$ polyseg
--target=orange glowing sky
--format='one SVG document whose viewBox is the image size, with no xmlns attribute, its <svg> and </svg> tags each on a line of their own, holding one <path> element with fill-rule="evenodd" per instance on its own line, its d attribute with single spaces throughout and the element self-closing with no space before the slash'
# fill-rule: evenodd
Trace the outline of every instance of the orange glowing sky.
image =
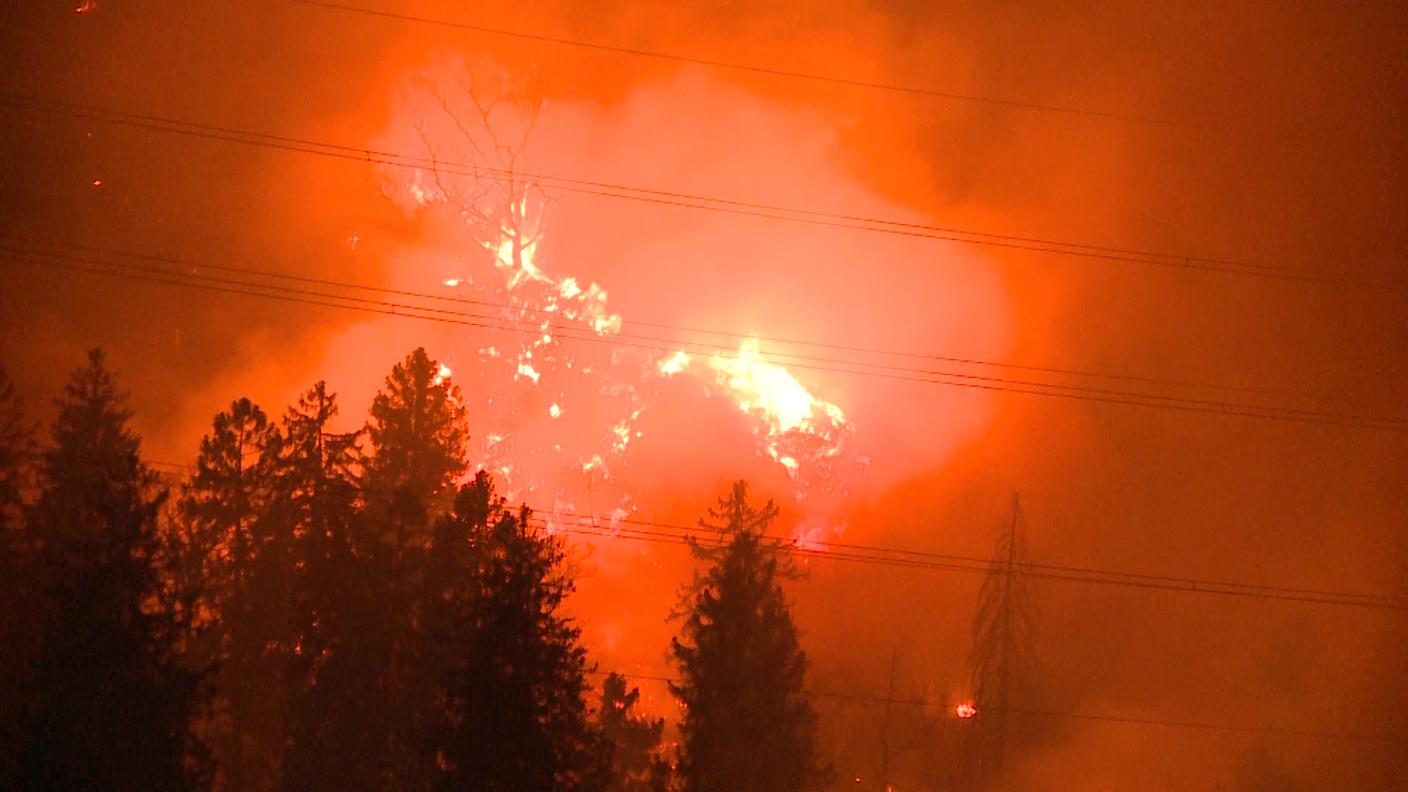
<svg viewBox="0 0 1408 792">
<path fill-rule="evenodd" d="M 34 32 L 0 41 L 23 67 L 0 76 L 9 90 L 419 157 L 456 137 L 424 90 L 470 73 L 520 80 L 545 100 L 525 157 L 539 171 L 576 179 L 953 228 L 1358 274 L 1374 284 L 1400 283 L 1408 240 L 1402 217 L 1406 165 L 1402 4 L 1366 3 L 1352 11 L 1198 2 L 1153 12 L 1129 3 L 1077 12 L 1062 2 L 1019 9 L 926 3 L 642 4 L 391 2 L 375 4 L 411 15 L 998 100 L 904 94 L 562 46 L 267 0 L 250 5 L 100 0 L 87 10 L 32 10 Z M 313 381 L 326 379 L 355 429 L 390 366 L 423 345 L 466 391 L 475 443 L 512 435 L 518 497 L 562 501 L 605 520 L 624 502 L 636 519 L 689 525 L 739 476 L 782 507 L 777 533 L 983 556 L 1015 489 L 1027 505 L 1033 555 L 1046 563 L 1404 594 L 1407 443 L 1398 435 L 1032 396 L 795 366 L 788 371 L 810 396 L 841 410 L 850 429 L 844 490 L 801 486 L 765 448 L 728 375 L 699 354 L 681 375 L 655 376 L 666 352 L 629 356 L 610 344 L 563 341 L 559 350 L 595 373 L 516 381 L 482 359 L 487 333 L 470 328 L 7 268 L 0 283 L 0 352 L 39 412 L 89 345 L 105 345 L 131 394 L 148 455 L 188 462 L 212 415 L 246 394 L 275 415 Z M 623 333 L 655 324 L 1045 368 L 933 364 L 971 375 L 1092 384 L 1057 368 L 1128 375 L 1099 387 L 1173 389 L 1144 379 L 1217 384 L 1175 387 L 1182 397 L 1257 400 L 1274 391 L 1302 408 L 1400 415 L 1408 374 L 1402 290 L 1318 285 L 954 243 L 564 192 L 545 207 L 535 264 L 556 283 L 598 284 Z M 414 173 L 383 165 L 11 113 L 0 178 L 5 231 L 415 292 L 467 296 L 466 276 L 505 299 L 492 257 L 443 203 L 407 200 Z M 1391 618 L 1054 584 L 1042 589 L 1048 707 L 1170 718 L 1342 724 L 1402 734 L 1408 650 Z M 791 590 L 818 686 L 882 691 L 893 652 L 906 690 L 964 703 L 975 578 L 814 561 Z M 1370 789 L 1400 762 L 1377 745 L 1306 746 L 1253 736 L 1124 730 L 1084 722 L 1052 724 L 1023 766 L 1028 788 L 1129 788 L 1153 776 L 1190 789 L 1281 766 L 1313 788 L 1341 781 Z M 576 543 L 577 611 L 600 668 L 664 675 L 670 608 L 693 565 L 680 547 L 586 538 Z M 823 720 L 844 775 L 868 759 L 871 712 L 830 702 Z M 606 477 L 583 475 L 583 454 L 610 446 L 634 387 L 645 403 Z M 649 707 L 669 711 L 661 686 L 645 685 Z"/>
<path fill-rule="evenodd" d="M 614 515 L 688 525 L 708 502 L 698 497 L 741 475 L 751 478 L 760 497 L 776 497 L 785 507 L 780 533 L 835 539 L 848 528 L 847 500 L 883 491 L 902 470 L 939 465 L 982 430 L 992 413 L 990 394 L 812 369 L 788 370 L 755 351 L 697 358 L 678 378 L 656 373 L 672 354 L 557 340 L 515 370 L 512 348 L 521 340 L 485 331 L 384 317 L 358 322 L 326 337 L 297 383 L 321 377 L 337 384 L 347 405 L 365 404 L 392 361 L 420 343 L 454 370 L 470 404 L 474 434 L 504 466 L 492 466 L 511 496 L 543 509 L 611 521 Z M 526 298 L 534 308 L 545 308 L 563 279 L 603 289 L 604 305 L 628 333 L 642 322 L 905 351 L 964 348 L 977 357 L 1000 361 L 1008 345 L 1008 307 L 1000 274 L 974 251 L 936 249 L 927 241 L 555 193 L 544 211 L 534 276 L 551 284 Z M 921 221 L 924 215 L 881 196 L 851 173 L 841 157 L 834 122 L 821 114 L 778 106 L 697 69 L 646 82 L 605 109 L 578 99 L 549 100 L 532 130 L 524 167 L 598 180 L 793 205 L 843 206 L 847 212 Z M 385 166 L 355 189 L 319 190 L 327 199 L 360 207 L 341 216 L 399 211 L 397 222 L 346 221 L 335 257 L 374 262 L 390 288 L 508 300 L 520 273 L 494 265 L 496 256 L 468 233 L 455 201 L 424 197 L 435 186 L 423 170 Z M 677 550 L 590 539 L 579 605 L 602 661 L 657 674 L 671 628 L 664 620 L 685 567 Z M 452 96 L 465 74 L 504 73 L 498 63 L 469 65 L 444 53 L 431 53 L 382 99 L 391 108 L 385 127 L 362 143 L 374 149 L 466 162 L 471 153 L 425 85 Z M 843 480 L 789 481 L 788 458 L 766 448 L 769 408 L 773 426 L 811 432 L 813 421 L 847 423 Z M 588 374 L 539 378 L 537 369 L 549 353 Z M 902 295 L 851 286 L 875 278 L 904 278 L 910 285 Z M 605 416 L 600 402 L 623 388 L 643 393 Z M 620 443 L 609 430 L 627 417 L 630 444 Z M 287 370 L 278 362 L 254 378 L 277 381 Z M 315 169 L 298 180 L 319 185 L 325 177 Z M 607 465 L 581 472 L 593 453 Z M 518 444 L 498 455 L 494 445 Z M 596 333 L 607 343 L 619 332 Z"/>
</svg>

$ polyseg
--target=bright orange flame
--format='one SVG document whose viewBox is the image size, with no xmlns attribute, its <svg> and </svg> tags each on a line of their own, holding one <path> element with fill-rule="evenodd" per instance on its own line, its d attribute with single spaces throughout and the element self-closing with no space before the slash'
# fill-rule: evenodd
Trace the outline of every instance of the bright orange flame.
<svg viewBox="0 0 1408 792">
<path fill-rule="evenodd" d="M 976 717 L 978 710 L 972 703 L 965 702 L 958 704 L 955 708 L 955 715 L 960 719 L 970 719 Z"/>
<path fill-rule="evenodd" d="M 510 493 L 533 492 L 553 518 L 573 516 L 579 496 L 589 498 L 591 517 L 609 514 L 613 526 L 637 508 L 615 475 L 643 436 L 643 419 L 660 394 L 665 379 L 692 376 L 703 382 L 705 396 L 718 395 L 746 415 L 758 456 L 781 468 L 813 512 L 844 489 L 847 474 L 865 465 L 850 447 L 855 428 L 840 407 L 817 396 L 777 359 L 768 359 L 756 338 L 714 356 L 671 349 L 656 355 L 635 354 L 626 343 L 606 351 L 589 347 L 563 348 L 562 341 L 590 334 L 607 340 L 622 333 L 623 317 L 611 310 L 605 287 L 561 270 L 543 245 L 551 200 L 534 182 L 480 183 L 473 174 L 397 169 L 387 171 L 392 199 L 407 213 L 420 214 L 466 234 L 483 253 L 437 256 L 433 279 L 443 288 L 485 300 L 494 318 L 494 343 L 477 347 L 481 362 L 465 384 L 486 395 L 481 406 L 518 430 L 508 441 L 491 434 L 470 452 L 476 469 L 492 470 Z M 480 134 L 438 115 L 450 110 L 437 102 L 410 101 L 417 129 L 429 119 L 421 138 L 458 146 L 458 138 Z M 834 519 L 813 519 L 797 534 L 798 546 L 815 550 L 836 529 Z M 511 379 L 513 398 L 492 393 L 495 378 Z M 522 416 L 530 414 L 551 420 L 552 430 Z M 575 400 L 584 388 L 596 396 L 590 404 Z M 511 117 L 494 121 L 515 126 Z M 471 148 L 486 141 L 467 141 Z"/>
<path fill-rule="evenodd" d="M 801 465 L 795 445 L 786 440 L 804 437 L 812 441 L 809 455 L 832 458 L 840 455 L 842 444 L 851 427 L 844 413 L 837 405 L 819 398 L 798 381 L 788 368 L 764 359 L 758 339 L 748 339 L 742 343 L 736 356 L 713 355 L 708 364 L 717 374 L 720 383 L 731 390 L 740 409 L 747 414 L 760 418 L 764 425 L 763 449 L 771 459 L 783 466 L 794 480 L 798 478 Z"/>
<path fill-rule="evenodd" d="M 748 339 L 741 345 L 737 356 L 714 355 L 708 364 L 721 374 L 721 378 L 737 395 L 740 408 L 747 412 L 759 411 L 776 431 L 783 432 L 794 429 L 810 430 L 813 426 L 818 412 L 837 420 L 844 420 L 844 415 L 838 407 L 815 397 L 784 367 L 767 361 L 762 356 L 758 339 Z"/>
</svg>

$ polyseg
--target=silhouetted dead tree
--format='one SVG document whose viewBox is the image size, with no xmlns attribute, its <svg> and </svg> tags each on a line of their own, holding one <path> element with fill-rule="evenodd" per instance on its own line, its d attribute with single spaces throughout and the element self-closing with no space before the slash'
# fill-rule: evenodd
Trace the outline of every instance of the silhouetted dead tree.
<svg viewBox="0 0 1408 792">
<path fill-rule="evenodd" d="M 432 164 L 430 174 L 439 199 L 460 217 L 477 242 L 519 273 L 532 273 L 532 252 L 543 234 L 542 211 L 555 198 L 543 183 L 542 176 L 525 165 L 542 103 L 534 89 L 511 85 L 505 79 L 493 80 L 467 69 L 459 73 L 452 93 L 431 82 L 425 90 L 454 132 L 443 140 L 431 135 L 422 121 L 416 128 Z"/>
<path fill-rule="evenodd" d="M 992 565 L 981 587 L 977 612 L 973 623 L 972 666 L 972 684 L 978 712 L 975 780 L 980 788 L 1002 779 L 1011 738 L 1010 714 L 1014 699 L 1029 688 L 1034 662 L 1032 647 L 1038 624 L 1038 616 L 1030 577 L 1031 561 L 1023 527 L 1020 497 L 1014 493 L 1011 519 L 998 537 Z"/>
</svg>

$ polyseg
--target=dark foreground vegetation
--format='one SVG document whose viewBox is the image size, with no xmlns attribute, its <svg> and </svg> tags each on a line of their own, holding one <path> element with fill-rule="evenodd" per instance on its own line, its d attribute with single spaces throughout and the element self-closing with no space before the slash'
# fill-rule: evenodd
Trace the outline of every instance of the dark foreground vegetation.
<svg viewBox="0 0 1408 792">
<path fill-rule="evenodd" d="M 50 440 L 42 442 L 0 372 L 0 729 L 0 787 L 24 789 L 145 789 L 806 790 L 824 786 L 833 777 L 817 750 L 817 718 L 802 688 L 807 665 L 780 584 L 789 573 L 787 559 L 760 541 L 776 509 L 750 506 L 741 482 L 710 513 L 723 538 L 716 546 L 696 547 L 702 568 L 682 590 L 679 634 L 671 646 L 682 713 L 676 742 L 664 740 L 664 724 L 635 713 L 638 693 L 622 675 L 602 672 L 590 661 L 562 604 L 573 590 L 562 538 L 497 494 L 490 476 L 465 470 L 466 418 L 457 390 L 420 349 L 391 371 L 361 432 L 333 433 L 336 397 L 318 382 L 277 420 L 245 398 L 216 416 L 193 468 L 175 476 L 144 460 L 125 399 L 98 350 L 74 373 L 60 398 Z"/>
</svg>

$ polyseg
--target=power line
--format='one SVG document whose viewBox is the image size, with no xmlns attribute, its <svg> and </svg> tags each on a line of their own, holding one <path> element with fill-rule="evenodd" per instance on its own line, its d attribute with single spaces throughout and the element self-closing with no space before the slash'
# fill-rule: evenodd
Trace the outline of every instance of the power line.
<svg viewBox="0 0 1408 792">
<path fill-rule="evenodd" d="M 955 101 L 976 103 L 1002 108 L 1052 113 L 1141 124 L 1192 129 L 1194 125 L 1179 121 L 1140 115 L 991 97 L 987 96 L 854 78 L 825 75 L 794 70 L 682 55 L 674 53 L 590 42 L 538 33 L 511 30 L 449 20 L 400 13 L 321 0 L 291 0 L 299 4 L 383 19 L 430 25 L 475 33 L 591 50 L 616 54 L 803 81 Z"/>
<path fill-rule="evenodd" d="M 1378 595 L 1280 587 L 1121 572 L 1078 567 L 1030 564 L 1016 574 L 1037 579 L 1186 593 L 1208 594 L 1266 600 L 1398 610 L 1408 610 L 1408 600 Z M 858 552 L 843 543 L 811 542 L 806 546 L 778 537 L 770 537 L 766 545 L 771 549 L 806 558 L 860 563 L 891 567 L 979 574 L 1008 574 L 1002 566 L 989 559 L 931 560 L 935 558 L 963 559 L 962 557 L 885 548 L 872 548 L 872 552 Z M 567 529 L 576 534 L 662 543 L 692 544 L 700 540 L 699 535 L 674 530 L 654 531 L 631 526 L 660 524 L 626 519 L 627 526 L 614 528 L 580 523 L 567 525 Z M 540 517 L 546 527 L 563 528 Z"/>
<path fill-rule="evenodd" d="M 1028 563 L 1016 574 L 1037 579 L 1175 592 L 1243 597 L 1254 599 L 1408 611 L 1408 598 L 1321 589 L 1283 587 L 1187 577 L 1145 574 L 1085 567 Z M 984 558 L 851 543 L 816 541 L 803 545 L 783 537 L 762 536 L 759 545 L 767 550 L 807 558 L 922 570 L 985 574 L 1009 574 L 1005 565 Z M 660 544 L 722 546 L 731 534 L 725 529 L 622 518 L 603 526 L 596 518 L 574 513 L 563 516 L 522 503 L 540 527 L 582 536 Z M 163 467 L 186 477 L 199 468 L 194 465 L 148 460 L 147 465 Z M 424 504 L 453 508 L 454 496 L 447 494 L 423 498 Z"/>
<path fill-rule="evenodd" d="M 1161 408 L 1187 412 L 1264 419 L 1353 428 L 1398 431 L 1408 430 L 1408 422 L 1396 419 L 1266 405 L 1250 404 L 1024 380 L 933 369 L 921 369 L 786 353 L 774 354 L 772 361 L 794 368 L 1000 392 L 1053 397 L 1097 403 Z M 0 245 L 0 253 L 18 263 L 98 274 L 241 295 L 494 330 L 521 331 L 524 326 L 510 319 L 468 312 L 194 274 L 132 264 Z M 737 354 L 731 347 L 623 332 L 606 337 L 559 324 L 552 325 L 558 339 L 664 352 L 709 350 L 724 358 Z"/>
<path fill-rule="evenodd" d="M 1408 598 L 1316 589 L 1270 586 L 1229 581 L 1123 572 L 1080 566 L 1058 565 L 1031 562 L 1024 565 L 1026 571 L 1052 575 L 1099 576 L 1099 581 L 1115 584 L 1130 583 L 1179 584 L 1175 590 L 1202 593 L 1241 593 L 1224 590 L 1230 589 L 1285 595 L 1300 595 L 1363 600 L 1378 603 L 1386 602 L 1408 607 Z M 902 549 L 882 546 L 826 541 L 809 543 L 824 552 L 828 550 L 881 554 L 880 561 L 892 557 L 899 559 L 974 564 L 960 571 L 1002 572 L 1004 567 L 987 558 Z M 621 522 L 634 525 L 691 531 L 703 530 L 717 534 L 722 532 L 685 525 L 638 521 L 626 517 Z M 1098 582 L 1094 579 L 1080 578 L 1084 582 Z M 1051 579 L 1072 579 L 1064 576 Z"/>
<path fill-rule="evenodd" d="M 1094 721 L 1113 724 L 1276 735 L 1296 737 L 1372 741 L 1396 739 L 1385 735 L 1244 725 L 1112 715 L 1062 710 L 1043 710 L 1009 706 L 1005 711 L 1012 714 Z M 951 705 L 919 697 L 910 698 L 869 694 L 864 692 L 823 689 L 808 689 L 807 693 L 813 696 L 863 702 L 873 702 L 949 710 Z M 592 676 L 603 676 L 614 673 L 631 680 L 660 682 L 670 685 L 677 685 L 682 680 L 672 677 L 629 672 L 607 672 L 592 668 L 583 672 Z M 143 461 L 149 466 L 173 470 L 189 477 L 197 467 L 193 465 L 147 459 Z M 712 529 L 705 529 L 715 533 L 725 533 Z M 613 534 L 614 538 L 630 538 Z"/>
<path fill-rule="evenodd" d="M 983 390 L 1062 398 L 1097 403 L 1161 408 L 1187 412 L 1264 419 L 1353 428 L 1398 431 L 1408 430 L 1408 423 L 1398 419 L 1264 405 L 1260 405 L 1014 379 L 941 370 L 911 368 L 787 353 L 775 354 L 771 360 L 794 368 Z M 15 262 L 228 293 L 487 329 L 509 331 L 520 330 L 524 327 L 510 319 L 460 311 L 351 296 L 172 271 L 132 264 L 0 245 L 0 253 Z M 697 342 L 621 333 L 606 337 L 556 323 L 556 338 L 662 352 L 712 350 L 726 357 L 737 353 L 731 348 Z"/>
<path fill-rule="evenodd" d="M 1109 715 L 1075 711 L 1008 707 L 1006 711 L 1011 714 L 1092 721 L 1111 724 L 1274 735 L 1296 737 L 1374 742 L 1400 739 L 1394 736 L 1355 732 L 1299 729 L 1282 727 L 1251 726 L 1210 722 Z M 830 689 L 809 689 L 805 692 L 811 696 L 869 703 L 895 704 L 950 712 L 959 702 L 940 702 L 920 697 L 911 698 L 879 695 L 856 691 L 845 691 Z M 592 676 L 604 677 L 615 673 L 629 680 L 655 682 L 676 685 L 682 681 L 677 678 L 662 675 L 590 669 L 584 672 Z M 994 711 L 993 707 L 984 707 L 978 714 Z"/>
<path fill-rule="evenodd" d="M 1393 739 L 1387 736 L 1359 733 L 1230 724 L 1201 721 L 1193 721 L 1110 715 L 1075 711 L 1008 707 L 1005 711 L 1010 714 L 1083 720 L 1112 724 L 1275 735 L 1295 737 L 1373 741 Z M 950 705 L 920 697 L 910 698 L 874 695 L 862 692 L 819 689 L 808 689 L 808 695 L 856 701 L 885 703 L 948 710 Z M 659 682 L 674 685 L 680 682 L 678 678 L 637 673 L 615 672 L 628 679 Z M 185 464 L 147 460 L 147 465 L 170 468 L 188 473 L 196 467 Z M 633 539 L 630 535 L 613 532 L 602 534 L 574 530 L 570 532 L 621 539 Z M 765 549 L 798 552 L 796 545 L 762 544 Z M 595 676 L 606 676 L 609 672 L 590 669 L 585 673 Z M 989 571 L 1001 573 L 1003 567 L 989 562 Z M 700 527 L 704 531 L 722 536 L 726 531 Z M 442 502 L 454 500 L 445 496 L 428 499 Z M 676 543 L 690 544 L 691 537 L 684 537 L 685 541 Z M 536 517 L 540 526 L 546 528 L 541 517 Z M 1399 604 L 1399 608 L 1408 608 L 1408 604 Z M 983 709 L 991 712 L 991 706 Z M 1033 568 L 1042 565 L 1030 564 Z"/>
<path fill-rule="evenodd" d="M 973 230 L 684 193 L 537 173 L 517 172 L 515 177 L 534 180 L 551 190 L 816 226 L 1095 260 L 1291 281 L 1390 287 L 1394 284 L 1353 277 L 1347 272 L 1326 273 L 1299 268 L 1230 259 L 1178 255 L 1145 250 Z M 0 92 L 0 102 L 21 109 L 148 130 L 392 167 L 417 169 L 476 178 L 509 176 L 507 171 L 469 163 L 446 162 L 430 158 L 208 124 Z"/>
<path fill-rule="evenodd" d="M 806 347 L 882 357 L 919 360 L 1048 374 L 1165 386 L 1269 395 L 1282 398 L 1328 398 L 1325 394 L 1291 393 L 1266 387 L 1234 385 L 1186 379 L 1092 371 L 1073 368 L 1020 364 L 949 355 L 903 351 L 847 344 L 815 341 L 794 337 L 779 337 L 632 319 L 625 323 L 630 326 L 672 332 L 734 339 L 738 342 L 753 341 L 769 345 Z M 244 267 L 194 262 L 186 259 L 98 247 L 51 239 L 35 238 L 20 238 L 21 243 L 49 248 L 60 247 L 92 254 L 114 256 L 176 266 L 187 272 L 200 269 L 405 297 L 529 313 L 557 322 L 559 317 L 552 311 L 525 305 L 515 305 L 489 300 L 403 289 L 397 289 Z M 762 354 L 773 355 L 777 350 L 761 349 Z M 727 351 L 734 351 L 726 347 L 718 348 Z"/>
</svg>

